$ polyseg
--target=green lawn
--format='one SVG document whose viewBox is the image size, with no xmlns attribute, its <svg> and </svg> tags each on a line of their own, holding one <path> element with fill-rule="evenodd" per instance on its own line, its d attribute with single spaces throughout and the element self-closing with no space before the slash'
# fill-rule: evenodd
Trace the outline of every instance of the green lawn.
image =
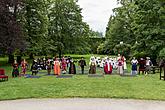
<svg viewBox="0 0 165 110">
<path fill-rule="evenodd" d="M 159 75 L 158 73 L 153 75 L 153 74 L 146 76 L 141 75 L 136 77 L 121 77 L 117 75 L 106 76 L 101 78 L 90 78 L 89 79 L 87 75 L 76 75 L 71 78 L 65 79 L 59 79 L 54 76 L 44 76 L 44 74 L 38 74 L 43 77 L 36 79 L 31 79 L 22 77 L 16 78 L 11 78 L 11 70 L 12 70 L 10 66 L 1 66 L 0 68 L 5 68 L 7 74 L 10 76 L 9 81 L 4 82 L 0 82 L 0 100 L 20 99 L 35 98 L 71 98 L 76 97 L 87 98 L 114 98 L 135 99 L 139 99 L 160 100 L 165 100 L 165 82 L 159 80 Z M 98 75 L 100 73 L 100 69 L 98 69 L 97 71 Z M 1 58 L 0 58 L 1 61 L 3 59 Z M 88 68 L 87 66 L 86 71 Z"/>
</svg>

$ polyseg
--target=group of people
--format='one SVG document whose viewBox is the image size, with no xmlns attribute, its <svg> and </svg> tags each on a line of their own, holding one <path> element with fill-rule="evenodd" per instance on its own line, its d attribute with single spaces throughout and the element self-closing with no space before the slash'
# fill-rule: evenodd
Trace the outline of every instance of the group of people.
<svg viewBox="0 0 165 110">
<path fill-rule="evenodd" d="M 72 74 L 76 74 L 76 66 L 75 64 L 77 61 L 75 61 L 70 57 L 62 57 L 61 59 L 56 57 L 53 59 L 43 57 L 45 58 L 40 58 L 33 60 L 33 62 L 31 68 L 32 75 L 36 75 L 37 74 L 39 70 L 47 70 L 48 75 L 50 75 L 52 70 L 53 70 L 54 75 L 66 74 L 67 73 Z M 126 62 L 126 58 L 123 56 L 119 54 L 118 53 L 118 57 L 112 58 L 107 57 L 109 56 L 104 57 L 100 62 L 97 58 L 98 57 L 91 56 L 89 63 L 89 74 L 96 74 L 96 66 L 97 68 L 99 64 L 101 69 L 103 66 L 104 70 L 104 73 L 107 74 L 112 74 L 113 69 L 114 70 L 117 70 L 117 73 L 121 75 L 124 75 L 124 70 L 128 69 L 127 68 Z M 142 58 L 138 61 L 134 56 L 132 60 L 131 59 L 132 69 L 131 74 L 134 75 L 136 75 L 138 70 L 139 70 L 139 75 L 141 71 L 147 75 L 150 71 L 151 69 L 152 63 L 149 57 L 145 58 L 147 59 L 145 60 Z M 19 67 L 21 67 L 22 72 L 20 73 L 25 75 L 28 67 L 28 64 L 26 60 L 22 60 L 21 64 L 18 64 L 16 60 L 14 62 L 12 66 L 13 66 L 12 76 L 14 77 L 18 77 L 19 75 Z M 79 65 L 81 69 L 81 73 L 84 74 L 84 69 L 86 65 L 87 67 L 84 57 L 80 57 L 82 58 L 78 61 L 78 64 Z M 139 69 L 137 69 L 137 65 L 139 64 Z M 98 63 L 101 62 L 100 64 Z"/>
<path fill-rule="evenodd" d="M 23 60 L 22 61 L 20 64 L 16 61 L 18 60 L 14 60 L 14 63 L 12 65 L 13 69 L 12 73 L 12 77 L 18 77 L 20 75 L 19 70 L 20 65 L 21 66 L 21 70 L 22 70 L 21 74 L 27 74 L 26 73 L 28 65 L 27 61 L 25 59 Z"/>
<path fill-rule="evenodd" d="M 113 69 L 114 70 L 117 70 L 117 73 L 121 75 L 124 75 L 124 70 L 127 70 L 126 58 L 122 55 L 118 54 L 118 57 L 111 58 L 107 57 L 102 58 L 102 60 L 97 60 L 101 58 L 99 58 L 92 56 L 90 59 L 89 67 L 90 65 L 89 73 L 92 74 L 96 74 L 96 67 L 104 68 L 104 73 L 107 74 L 112 74 Z M 146 59 L 140 58 L 139 62 L 134 56 L 133 59 L 131 61 L 131 66 L 132 64 L 131 71 L 131 75 L 137 75 L 137 71 L 139 71 L 139 75 L 142 70 L 143 75 L 145 72 L 146 76 L 151 71 L 152 63 L 149 57 L 146 57 Z M 139 70 L 137 67 L 139 63 Z"/>
<path fill-rule="evenodd" d="M 112 72 L 115 68 L 115 71 L 117 68 L 117 72 L 122 75 L 127 68 L 126 62 L 126 58 L 124 56 L 118 55 L 118 57 L 116 58 L 110 58 L 107 56 L 103 58 L 102 59 L 101 61 L 97 59 L 99 58 L 92 56 L 90 59 L 89 67 L 90 65 L 89 73 L 92 74 L 96 74 L 96 67 L 104 68 L 104 73 L 107 74 L 112 74 Z"/>
<path fill-rule="evenodd" d="M 41 69 L 42 65 L 39 64 L 41 63 L 37 63 L 40 61 L 34 60 L 33 62 L 31 70 L 32 72 L 32 76 L 34 72 L 34 75 L 35 73 L 36 75 L 40 67 L 41 70 L 42 69 L 47 70 L 49 76 L 51 72 L 53 69 L 54 74 L 56 75 L 60 75 L 62 72 L 62 74 L 66 74 L 68 70 L 69 75 L 70 74 L 76 74 L 76 67 L 75 62 L 78 62 L 77 61 L 75 61 L 72 58 L 68 57 L 62 57 L 61 59 L 57 57 L 56 57 L 53 59 L 49 58 L 43 63 L 43 68 L 42 67 Z M 79 60 L 79 65 L 81 68 L 82 74 L 84 74 L 84 67 L 86 66 L 86 62 L 82 56 L 81 60 Z"/>
</svg>

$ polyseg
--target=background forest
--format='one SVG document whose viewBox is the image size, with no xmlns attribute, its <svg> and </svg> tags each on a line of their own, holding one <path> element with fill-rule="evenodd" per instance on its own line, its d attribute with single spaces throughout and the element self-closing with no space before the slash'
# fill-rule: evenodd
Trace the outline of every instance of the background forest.
<svg viewBox="0 0 165 110">
<path fill-rule="evenodd" d="M 100 32 L 96 32 L 90 29 L 89 25 L 83 21 L 83 17 L 81 13 L 81 9 L 76 0 L 0 0 L 0 55 L 7 55 L 11 56 L 16 55 L 28 55 L 31 57 L 34 55 L 58 55 L 60 56 L 64 54 L 100 54 L 115 55 L 119 53 L 123 54 L 127 57 L 134 56 L 139 57 L 146 56 L 150 56 L 155 59 L 160 56 L 163 57 L 165 54 L 165 0 L 117 0 L 116 2 L 120 4 L 120 7 L 113 9 L 113 15 L 110 16 L 109 21 L 107 25 L 105 36 Z"/>
</svg>

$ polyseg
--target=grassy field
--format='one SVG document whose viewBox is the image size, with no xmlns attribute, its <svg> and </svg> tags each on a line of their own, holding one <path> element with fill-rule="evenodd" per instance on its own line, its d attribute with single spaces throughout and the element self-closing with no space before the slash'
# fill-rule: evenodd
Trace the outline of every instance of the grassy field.
<svg viewBox="0 0 165 110">
<path fill-rule="evenodd" d="M 147 76 L 142 75 L 135 77 L 122 77 L 118 75 L 106 75 L 105 77 L 97 78 L 90 78 L 86 75 L 79 75 L 81 74 L 76 75 L 71 78 L 65 78 L 61 79 L 54 76 L 45 76 L 46 71 L 41 71 L 45 73 L 45 74 L 38 74 L 38 75 L 43 77 L 37 78 L 26 78 L 22 77 L 16 78 L 11 78 L 11 74 L 12 68 L 8 65 L 3 66 L 2 64 L 0 68 L 5 68 L 7 74 L 10 76 L 9 81 L 4 82 L 0 82 L 0 100 L 22 99 L 33 98 L 72 98 L 76 97 L 87 98 L 112 98 L 133 99 L 137 99 L 158 100 L 165 100 L 165 82 L 159 80 L 159 74 L 151 74 Z M 102 73 L 102 69 L 97 69 L 97 74 L 101 74 Z M 0 62 L 4 62 L 8 59 L 0 58 Z M 89 55 L 86 55 L 85 58 L 89 58 Z M 86 67 L 86 74 L 88 70 L 88 67 Z M 79 71 L 79 67 L 77 71 L 78 73 Z M 78 57 L 77 55 L 74 57 Z"/>
</svg>

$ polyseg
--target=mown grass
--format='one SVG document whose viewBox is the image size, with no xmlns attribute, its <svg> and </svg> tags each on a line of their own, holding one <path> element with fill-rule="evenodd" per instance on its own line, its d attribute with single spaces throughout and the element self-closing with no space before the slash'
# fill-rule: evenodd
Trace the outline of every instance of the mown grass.
<svg viewBox="0 0 165 110">
<path fill-rule="evenodd" d="M 141 76 L 133 77 L 123 77 L 116 75 L 110 75 L 112 76 L 106 75 L 105 77 L 97 78 L 90 78 L 86 75 L 76 75 L 71 78 L 66 79 L 61 79 L 57 78 L 54 76 L 44 76 L 44 74 L 38 74 L 43 77 L 36 79 L 31 79 L 22 77 L 16 78 L 9 78 L 9 81 L 4 82 L 0 82 L 0 100 L 22 99 L 33 98 L 72 98 L 76 97 L 87 98 L 113 98 L 132 99 L 136 99 L 157 100 L 165 100 L 165 82 L 159 80 L 159 74 L 151 74 L 147 76 L 139 75 Z M 10 77 L 12 69 L 11 66 L 1 66 L 0 68 L 5 68 L 6 72 Z M 96 72 L 100 74 L 101 69 Z M 88 67 L 86 67 L 87 71 Z"/>
</svg>

